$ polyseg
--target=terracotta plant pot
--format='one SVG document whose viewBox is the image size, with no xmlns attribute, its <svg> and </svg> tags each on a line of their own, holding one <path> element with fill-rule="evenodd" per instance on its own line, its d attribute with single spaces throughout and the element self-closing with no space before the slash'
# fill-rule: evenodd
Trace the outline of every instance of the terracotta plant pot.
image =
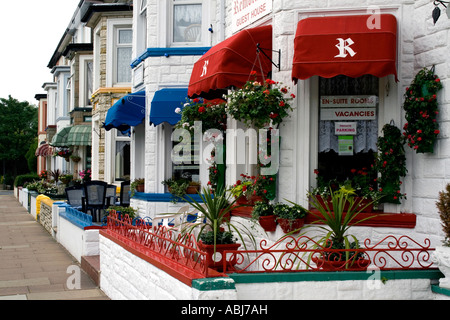
<svg viewBox="0 0 450 320">
<path fill-rule="evenodd" d="M 369 266 L 371 261 L 367 259 L 356 259 L 353 263 L 351 260 L 347 262 L 345 261 L 330 261 L 321 257 L 312 257 L 311 259 L 317 266 L 319 268 L 325 271 L 363 271 L 367 270 L 368 266 Z"/>
<path fill-rule="evenodd" d="M 236 250 L 240 247 L 240 243 L 226 244 L 217 244 L 215 252 L 216 254 L 214 259 L 214 245 L 203 244 L 201 240 L 198 243 L 200 250 L 207 253 L 207 259 L 208 267 L 214 269 L 218 271 L 223 271 L 223 252 L 226 250 Z M 236 258 L 231 259 L 233 260 L 227 262 L 228 265 L 234 266 L 237 263 Z"/>
<path fill-rule="evenodd" d="M 261 201 L 262 202 L 267 202 L 267 200 L 259 196 L 251 196 L 250 200 L 249 198 L 248 200 L 247 197 L 243 196 L 241 196 L 236 199 L 236 204 L 241 205 L 247 205 L 252 206 L 257 202 Z"/>
<path fill-rule="evenodd" d="M 260 216 L 259 219 L 259 223 L 263 229 L 267 232 L 272 232 L 276 230 L 277 223 L 275 215 L 272 215 L 268 216 Z"/>
<path fill-rule="evenodd" d="M 191 186 L 187 187 L 186 192 L 186 194 L 197 194 L 200 189 L 200 186 L 198 185 L 193 185 L 195 186 Z"/>
<path fill-rule="evenodd" d="M 302 219 L 294 219 L 294 220 L 278 218 L 277 220 L 284 233 L 289 233 L 295 230 L 299 229 L 304 226 L 304 222 L 305 222 L 304 218 Z M 299 233 L 299 231 L 298 231 L 293 234 L 295 234 Z"/>
</svg>

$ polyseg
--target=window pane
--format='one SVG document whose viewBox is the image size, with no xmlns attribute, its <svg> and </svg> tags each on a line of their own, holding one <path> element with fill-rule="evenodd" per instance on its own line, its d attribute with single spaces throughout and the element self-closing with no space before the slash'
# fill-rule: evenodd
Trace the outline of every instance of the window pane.
<svg viewBox="0 0 450 320">
<path fill-rule="evenodd" d="M 131 44 L 132 42 L 132 30 L 119 30 L 119 44 Z"/>
<path fill-rule="evenodd" d="M 91 105 L 91 101 L 90 100 L 92 96 L 93 92 L 93 63 L 92 61 L 88 61 L 86 64 L 86 101 L 86 105 Z"/>
<path fill-rule="evenodd" d="M 132 49 L 129 47 L 125 47 L 123 48 L 117 48 L 117 82 L 121 83 L 124 82 L 131 82 L 131 69 L 130 65 L 132 57 Z"/>
<path fill-rule="evenodd" d="M 201 42 L 201 33 L 202 11 L 202 4 L 196 4 L 194 5 L 174 5 L 174 23 L 173 27 L 174 31 L 174 42 Z"/>
<path fill-rule="evenodd" d="M 118 141 L 116 144 L 115 167 L 115 180 L 125 180 L 129 178 L 130 174 L 130 142 Z"/>
</svg>

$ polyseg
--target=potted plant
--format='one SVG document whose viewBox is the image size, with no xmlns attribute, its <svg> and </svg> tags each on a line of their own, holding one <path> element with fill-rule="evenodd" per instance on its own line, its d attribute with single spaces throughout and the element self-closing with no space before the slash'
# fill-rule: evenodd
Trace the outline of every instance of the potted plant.
<svg viewBox="0 0 450 320">
<path fill-rule="evenodd" d="M 253 182 L 250 176 L 243 174 L 241 174 L 242 179 L 237 180 L 236 182 L 229 190 L 236 200 L 236 203 L 240 205 L 249 205 L 253 204 L 251 199 L 253 194 Z"/>
<path fill-rule="evenodd" d="M 236 182 L 229 190 L 233 196 L 237 199 L 237 203 L 243 205 L 253 205 L 260 201 L 267 202 L 274 199 L 275 195 L 272 186 L 274 182 L 273 177 L 261 175 L 253 176 L 241 174 L 241 179 L 236 181 Z"/>
<path fill-rule="evenodd" d="M 289 206 L 288 204 L 280 203 L 276 204 L 273 209 L 274 213 L 277 217 L 277 221 L 280 226 L 285 233 L 292 234 L 297 234 L 304 225 L 304 219 L 307 213 L 306 209 L 299 205 L 291 202 L 294 206 Z"/>
<path fill-rule="evenodd" d="M 76 163 L 80 161 L 81 159 L 81 157 L 80 156 L 76 154 L 72 154 L 71 156 L 70 154 L 70 159 L 74 162 Z"/>
<path fill-rule="evenodd" d="M 363 212 L 372 212 L 375 204 L 379 201 L 373 201 L 379 198 L 380 191 L 376 187 L 373 177 L 372 179 L 373 173 L 364 167 L 360 169 L 356 169 L 352 168 L 348 173 L 348 178 L 343 181 L 339 181 L 336 179 L 327 180 L 320 174 L 319 170 L 315 170 L 317 184 L 316 185 L 309 194 L 314 195 L 317 201 L 324 206 L 326 202 L 330 207 L 332 204 L 332 193 L 341 189 L 346 190 L 349 196 L 353 197 L 355 203 L 358 203 L 358 206 L 362 208 Z M 345 206 L 344 210 L 348 209 L 348 202 Z"/>
<path fill-rule="evenodd" d="M 181 114 L 181 120 L 176 124 L 176 128 L 186 129 L 192 132 L 195 126 L 195 122 L 201 122 L 202 126 L 202 132 L 204 132 L 211 129 L 226 130 L 227 117 L 224 99 L 206 100 L 202 98 L 196 98 L 190 100 L 182 106 L 184 108 L 176 108 L 175 113 Z"/>
<path fill-rule="evenodd" d="M 79 172 L 79 177 L 80 175 L 81 180 L 83 183 L 86 182 L 91 181 L 91 170 L 89 169 L 85 170 L 83 170 Z"/>
<path fill-rule="evenodd" d="M 190 224 L 185 228 L 183 228 L 184 232 L 192 233 L 194 229 L 199 228 L 199 249 L 208 253 L 208 266 L 220 270 L 224 263 L 222 254 L 224 250 L 237 250 L 241 245 L 235 242 L 235 238 L 230 236 L 228 233 L 234 232 L 245 247 L 244 235 L 255 244 L 255 240 L 250 231 L 243 225 L 238 227 L 232 223 L 231 219 L 227 218 L 234 205 L 235 201 L 231 197 L 224 188 L 220 188 L 213 194 L 210 188 L 203 188 L 202 193 L 198 193 L 202 201 L 198 202 L 190 196 L 186 194 L 186 201 L 193 207 L 205 218 L 203 222 L 199 222 Z M 235 259 L 226 262 L 231 264 L 235 263 Z M 222 244 L 225 240 L 233 243 Z M 217 251 L 221 255 L 216 255 Z"/>
<path fill-rule="evenodd" d="M 382 130 L 384 135 L 379 137 L 377 142 L 378 152 L 375 160 L 374 167 L 378 173 L 377 181 L 378 185 L 378 190 L 381 196 L 380 201 L 381 202 L 400 204 L 401 198 L 406 198 L 405 194 L 401 193 L 401 178 L 405 177 L 407 172 L 405 151 L 403 146 L 405 142 L 405 138 L 402 134 L 399 128 L 391 124 L 386 124 Z"/>
<path fill-rule="evenodd" d="M 64 174 L 60 176 L 60 178 L 61 182 L 65 184 L 66 185 L 67 185 L 72 181 L 73 177 L 73 175 L 71 174 Z"/>
<path fill-rule="evenodd" d="M 254 206 L 252 212 L 252 218 L 258 220 L 262 228 L 267 232 L 272 232 L 276 230 L 277 222 L 277 217 L 274 212 L 274 208 L 271 204 L 264 202 L 257 202 Z"/>
<path fill-rule="evenodd" d="M 189 186 L 189 181 L 185 179 L 181 179 L 177 180 L 171 178 L 166 180 L 162 181 L 162 184 L 168 187 L 168 191 L 173 195 L 172 202 L 175 203 L 177 202 L 179 198 L 183 198 L 184 197 Z"/>
<path fill-rule="evenodd" d="M 445 191 L 441 191 L 439 194 L 439 199 L 437 203 L 437 206 L 442 224 L 442 228 L 444 232 L 444 240 L 442 246 L 436 246 L 436 250 L 433 254 L 433 260 L 437 263 L 439 270 L 443 273 L 445 277 L 439 280 L 439 286 L 445 288 L 450 289 L 450 183 L 446 187 Z"/>
<path fill-rule="evenodd" d="M 145 185 L 145 179 L 143 178 L 137 178 L 130 184 L 131 196 L 134 196 L 135 192 L 144 192 Z"/>
<path fill-rule="evenodd" d="M 119 218 L 120 220 L 120 215 L 124 215 L 122 216 L 128 215 L 130 219 L 132 219 L 136 218 L 137 214 L 136 215 L 137 210 L 131 207 L 115 206 L 109 206 L 107 210 L 106 211 L 107 215 L 106 216 L 110 214 L 111 211 L 115 211 L 119 214 Z"/>
<path fill-rule="evenodd" d="M 439 128 L 439 124 L 436 120 L 439 113 L 437 95 L 443 86 L 438 76 L 434 74 L 434 67 L 429 70 L 425 68 L 419 71 L 412 82 L 410 86 L 406 88 L 403 107 L 405 111 L 406 122 L 404 126 L 404 136 L 406 137 L 408 146 L 418 153 L 433 153 L 434 145 L 437 138 L 440 132 Z"/>
<path fill-rule="evenodd" d="M 188 187 L 186 189 L 186 194 L 197 194 L 200 190 L 201 185 L 200 182 L 192 181 L 190 181 Z"/>
<path fill-rule="evenodd" d="M 267 78 L 263 84 L 255 79 L 254 81 L 247 81 L 245 85 L 240 89 L 232 91 L 227 97 L 228 102 L 227 107 L 228 113 L 235 119 L 244 123 L 249 127 L 253 126 L 258 129 L 271 125 L 276 126 L 282 122 L 283 118 L 287 117 L 292 108 L 288 102 L 296 96 L 292 94 L 288 97 L 288 87 L 282 87 L 276 82 Z M 256 76 L 256 72 L 254 71 L 250 74 Z"/>
<path fill-rule="evenodd" d="M 318 227 L 324 234 L 316 241 L 319 253 L 315 252 L 311 253 L 310 257 L 317 266 L 327 270 L 357 269 L 362 269 L 366 268 L 370 262 L 359 249 L 359 241 L 355 236 L 347 233 L 351 226 L 371 218 L 371 216 L 359 220 L 355 220 L 365 207 L 361 207 L 361 200 L 356 201 L 351 191 L 341 187 L 339 190 L 335 191 L 330 190 L 331 198 L 331 204 L 319 201 L 316 195 L 310 194 L 310 200 L 312 207 L 318 210 L 318 213 L 313 210 L 309 211 L 316 219 L 313 223 L 319 223 L 323 225 Z"/>
</svg>

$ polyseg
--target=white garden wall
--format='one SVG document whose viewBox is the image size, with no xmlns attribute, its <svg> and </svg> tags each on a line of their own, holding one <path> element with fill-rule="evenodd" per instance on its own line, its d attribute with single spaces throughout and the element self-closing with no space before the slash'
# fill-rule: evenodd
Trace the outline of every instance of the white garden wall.
<svg viewBox="0 0 450 320">
<path fill-rule="evenodd" d="M 388 272 L 378 273 L 374 271 L 347 273 L 349 272 L 303 272 L 299 273 L 236 275 L 232 274 L 225 278 L 212 278 L 193 280 L 193 285 L 189 286 L 129 251 L 124 247 L 100 234 L 100 252 L 101 288 L 112 300 L 211 300 L 215 299 L 226 300 L 322 300 L 349 299 L 353 300 L 370 299 L 411 299 L 432 300 L 439 297 L 431 291 L 431 283 L 436 281 L 440 274 L 436 271 L 412 272 Z"/>
</svg>

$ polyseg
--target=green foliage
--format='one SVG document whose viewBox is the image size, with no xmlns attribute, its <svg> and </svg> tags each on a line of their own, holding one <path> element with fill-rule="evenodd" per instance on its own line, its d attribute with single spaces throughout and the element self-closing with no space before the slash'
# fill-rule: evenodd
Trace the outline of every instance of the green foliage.
<svg viewBox="0 0 450 320">
<path fill-rule="evenodd" d="M 131 194 L 130 192 L 131 197 L 133 197 L 136 191 L 136 187 L 139 185 L 143 185 L 145 183 L 145 179 L 143 178 L 138 178 L 131 182 L 130 186 Z"/>
<path fill-rule="evenodd" d="M 35 138 L 31 144 L 26 154 L 25 153 L 25 157 L 27 161 L 28 168 L 30 171 L 31 172 L 37 172 L 37 158 L 35 154 L 38 144 L 37 138 Z"/>
<path fill-rule="evenodd" d="M 442 84 L 440 80 L 434 73 L 434 67 L 430 70 L 424 68 L 418 73 L 411 84 L 406 90 L 404 97 L 404 102 L 403 107 L 405 111 L 406 122 L 404 126 L 404 134 L 408 142 L 408 146 L 412 148 L 418 153 L 422 153 L 433 152 L 434 143 L 439 133 L 439 126 L 437 121 L 438 109 L 437 93 L 443 88 Z"/>
<path fill-rule="evenodd" d="M 273 205 L 270 204 L 262 201 L 258 201 L 253 207 L 252 214 L 252 218 L 257 219 L 261 216 L 267 216 L 274 215 L 274 210 Z"/>
<path fill-rule="evenodd" d="M 115 206 L 110 206 L 106 211 L 108 216 L 112 210 L 114 210 L 118 213 L 122 214 L 123 215 L 127 215 L 131 218 L 129 219 L 134 219 L 137 215 L 137 210 L 131 207 Z"/>
<path fill-rule="evenodd" d="M 31 105 L 27 102 L 20 102 L 10 96 L 8 99 L 0 98 L 0 160 L 23 160 L 26 154 L 37 135 L 37 108 Z"/>
<path fill-rule="evenodd" d="M 40 179 L 39 175 L 35 174 L 28 174 L 24 175 L 20 175 L 16 176 L 15 181 L 14 179 L 14 184 L 17 188 L 19 186 L 23 186 L 28 182 L 32 182 Z"/>
<path fill-rule="evenodd" d="M 377 143 L 378 153 L 374 166 L 379 174 L 377 181 L 379 190 L 381 197 L 380 202 L 400 203 L 400 199 L 406 198 L 406 195 L 401 193 L 400 189 L 402 183 L 401 178 L 406 176 L 407 171 L 406 166 L 406 158 L 403 144 L 404 146 L 405 139 L 402 135 L 400 129 L 393 125 L 387 124 L 383 128 L 383 136 L 380 136 Z"/>
<path fill-rule="evenodd" d="M 273 208 L 274 214 L 278 216 L 278 218 L 292 220 L 297 219 L 301 219 L 305 217 L 308 211 L 303 207 L 299 205 L 292 202 L 289 202 L 293 204 L 292 206 L 287 205 L 289 204 L 278 203 L 274 205 L 273 204 Z"/>
<path fill-rule="evenodd" d="M 315 223 L 320 223 L 324 225 L 318 228 L 324 232 L 324 235 L 316 242 L 325 247 L 330 240 L 335 246 L 344 246 L 345 249 L 350 249 L 350 242 L 357 242 L 357 239 L 352 235 L 348 235 L 347 232 L 351 226 L 371 218 L 372 216 L 361 219 L 356 221 L 357 216 L 370 204 L 364 206 L 360 204 L 362 200 L 356 201 L 351 193 L 342 188 L 336 191 L 331 191 L 331 205 L 329 205 L 327 201 L 321 202 L 316 195 L 310 193 L 310 202 L 313 208 L 315 208 L 320 212 L 309 211 L 316 219 Z M 355 241 L 350 241 L 351 237 Z"/>
<path fill-rule="evenodd" d="M 34 181 L 25 183 L 24 187 L 31 191 L 35 191 L 41 194 L 53 195 L 57 194 L 57 190 L 56 185 L 51 183 L 44 180 L 36 180 Z"/>
<path fill-rule="evenodd" d="M 232 244 L 236 242 L 236 239 L 234 238 L 232 233 L 228 231 L 219 231 L 216 236 L 216 244 Z M 213 231 L 209 231 L 207 232 L 203 232 L 200 236 L 199 238 L 204 244 L 209 245 L 213 245 L 215 241 L 214 240 L 214 233 Z"/>
<path fill-rule="evenodd" d="M 171 178 L 166 180 L 162 181 L 162 184 L 168 187 L 170 193 L 174 196 L 172 200 L 173 204 L 177 202 L 178 198 L 182 198 L 186 193 L 186 189 L 189 187 L 190 183 L 187 179 L 180 179 L 176 180 Z"/>
<path fill-rule="evenodd" d="M 177 123 L 176 127 L 186 129 L 193 132 L 194 128 L 194 122 L 198 121 L 202 123 L 202 131 L 204 132 L 211 129 L 217 129 L 222 131 L 226 129 L 227 117 L 225 110 L 225 104 L 223 100 L 217 100 L 205 102 L 203 99 L 196 98 L 184 104 L 182 109 L 178 108 L 174 111 L 181 114 L 181 120 Z"/>
<path fill-rule="evenodd" d="M 437 203 L 436 204 L 439 211 L 439 215 L 441 220 L 442 226 L 445 236 L 444 245 L 449 246 L 450 246 L 450 185 L 449 183 L 446 187 L 445 191 L 443 191 L 439 192 L 439 199 Z"/>
<path fill-rule="evenodd" d="M 226 231 L 230 232 L 234 231 L 246 248 L 246 243 L 244 240 L 244 235 L 256 246 L 255 240 L 250 230 L 245 225 L 232 223 L 228 215 L 234 207 L 235 200 L 231 201 L 231 195 L 228 194 L 225 189 L 220 188 L 213 194 L 209 188 L 204 188 L 200 194 L 201 202 L 198 202 L 187 194 L 185 200 L 206 219 L 206 222 L 199 222 L 188 225 L 188 227 L 184 229 L 184 232 L 192 232 L 195 228 L 199 227 L 199 235 L 205 232 L 212 232 L 214 246 L 218 245 L 218 239 L 222 226 L 227 229 Z"/>
<path fill-rule="evenodd" d="M 233 118 L 246 124 L 248 127 L 253 126 L 257 128 L 262 128 L 271 122 L 274 127 L 282 122 L 283 118 L 287 117 L 292 109 L 289 102 L 294 97 L 293 93 L 289 98 L 287 87 L 280 87 L 278 83 L 268 78 L 263 84 L 257 81 L 249 81 L 240 89 L 233 91 L 227 96 L 228 102 L 227 107 L 227 111 Z"/>
</svg>

